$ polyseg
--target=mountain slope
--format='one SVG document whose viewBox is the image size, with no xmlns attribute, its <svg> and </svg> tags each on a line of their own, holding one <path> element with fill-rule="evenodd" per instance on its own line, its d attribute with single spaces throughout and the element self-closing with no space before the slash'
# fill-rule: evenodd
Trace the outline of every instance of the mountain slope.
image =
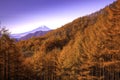
<svg viewBox="0 0 120 80">
<path fill-rule="evenodd" d="M 54 74 L 55 80 L 75 80 L 73 79 L 80 80 L 120 80 L 120 75 L 119 77 L 120 71 L 120 0 L 119 0 L 109 5 L 97 12 L 87 16 L 81 17 L 77 19 L 72 22 L 67 24 L 60 28 L 56 30 L 48 32 L 46 35 L 38 38 L 30 39 L 26 41 L 22 41 L 17 44 L 21 49 L 23 52 L 28 51 L 32 51 L 33 55 L 29 58 L 26 59 L 26 63 L 28 63 L 31 65 L 28 65 L 30 69 L 36 72 L 38 78 L 43 78 L 40 80 L 44 79 L 44 77 L 52 79 Z M 39 73 L 44 71 L 47 73 L 41 74 L 43 73 Z"/>
<path fill-rule="evenodd" d="M 51 30 L 47 31 L 37 31 L 33 33 L 30 33 L 18 39 L 21 40 L 25 40 L 29 39 L 33 37 L 37 37 L 45 35 L 46 33 L 50 31 Z"/>
</svg>

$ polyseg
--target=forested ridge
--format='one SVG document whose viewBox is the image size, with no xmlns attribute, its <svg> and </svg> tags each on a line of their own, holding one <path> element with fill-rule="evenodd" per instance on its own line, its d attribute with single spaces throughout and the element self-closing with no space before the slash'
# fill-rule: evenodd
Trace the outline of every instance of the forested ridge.
<svg viewBox="0 0 120 80">
<path fill-rule="evenodd" d="M 8 35 L 7 30 L 3 29 L 0 30 L 1 34 L 0 39 L 0 80 L 120 80 L 120 0 L 118 0 L 107 6 L 99 11 L 89 15 L 81 17 L 76 19 L 70 23 L 66 24 L 60 28 L 49 32 L 45 35 L 40 37 L 32 38 L 28 40 L 22 40 L 16 43 L 13 39 L 9 38 L 9 33 Z"/>
</svg>

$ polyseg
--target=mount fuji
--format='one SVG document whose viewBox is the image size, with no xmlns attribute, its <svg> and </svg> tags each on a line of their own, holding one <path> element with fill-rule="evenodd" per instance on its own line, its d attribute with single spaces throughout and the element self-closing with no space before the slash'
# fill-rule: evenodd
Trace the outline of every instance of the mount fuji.
<svg viewBox="0 0 120 80">
<path fill-rule="evenodd" d="M 37 36 L 35 34 L 36 32 L 39 33 L 39 30 L 42 35 L 45 34 L 45 33 L 50 31 L 51 29 L 46 26 L 41 26 L 37 28 L 27 32 L 15 34 L 11 34 L 10 37 L 13 38 L 19 39 L 28 35 L 30 36 L 30 33 L 32 38 L 33 36 L 31 35 Z M 38 37 L 38 34 L 37 35 Z"/>
</svg>

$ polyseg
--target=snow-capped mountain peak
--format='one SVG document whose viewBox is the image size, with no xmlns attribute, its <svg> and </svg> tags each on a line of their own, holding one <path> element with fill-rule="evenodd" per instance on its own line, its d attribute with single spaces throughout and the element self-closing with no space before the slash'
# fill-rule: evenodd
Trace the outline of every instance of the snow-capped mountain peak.
<svg viewBox="0 0 120 80">
<path fill-rule="evenodd" d="M 33 33 L 37 31 L 47 31 L 51 30 L 51 29 L 43 25 L 44 26 L 41 26 L 29 32 Z"/>
</svg>

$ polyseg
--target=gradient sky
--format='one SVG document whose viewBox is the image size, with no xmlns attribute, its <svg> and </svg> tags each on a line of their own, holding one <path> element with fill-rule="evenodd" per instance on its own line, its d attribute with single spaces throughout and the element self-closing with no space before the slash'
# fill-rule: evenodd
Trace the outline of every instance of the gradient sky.
<svg viewBox="0 0 120 80">
<path fill-rule="evenodd" d="M 10 31 L 12 33 L 20 33 L 24 32 L 29 31 L 38 27 L 42 25 L 45 25 L 52 29 L 55 29 L 62 26 L 63 25 L 77 18 L 85 15 L 90 14 L 103 8 L 111 3 L 116 0 L 0 0 L 0 20 L 2 24 L 2 26 L 6 26 Z"/>
</svg>

